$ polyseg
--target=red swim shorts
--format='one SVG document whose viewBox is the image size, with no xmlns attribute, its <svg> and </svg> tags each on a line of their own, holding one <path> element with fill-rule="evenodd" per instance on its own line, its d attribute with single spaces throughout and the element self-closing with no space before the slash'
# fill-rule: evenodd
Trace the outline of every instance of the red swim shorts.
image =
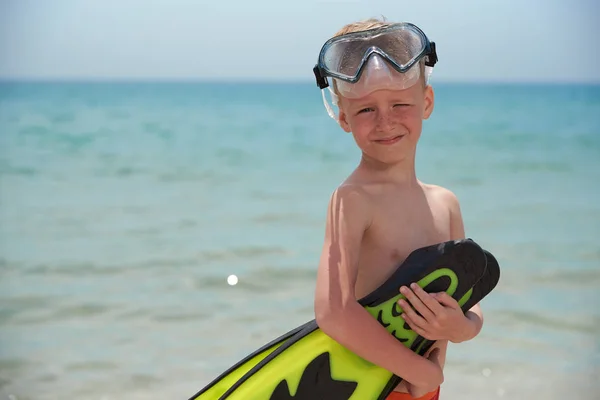
<svg viewBox="0 0 600 400">
<path fill-rule="evenodd" d="M 389 394 L 386 400 L 439 400 L 440 387 L 437 389 L 418 398 L 413 398 L 410 394 L 406 393 L 398 392 L 393 392 Z"/>
</svg>

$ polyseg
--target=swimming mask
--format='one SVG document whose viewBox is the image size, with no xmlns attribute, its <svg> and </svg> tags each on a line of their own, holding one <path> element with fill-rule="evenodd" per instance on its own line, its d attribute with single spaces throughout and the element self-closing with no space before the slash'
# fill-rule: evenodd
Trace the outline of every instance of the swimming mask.
<svg viewBox="0 0 600 400">
<path fill-rule="evenodd" d="M 321 49 L 317 63 L 313 70 L 318 85 L 322 92 L 325 105 L 329 115 L 337 120 L 325 97 L 324 89 L 329 87 L 328 76 L 333 80 L 340 95 L 349 98 L 359 98 L 381 89 L 406 89 L 418 82 L 421 74 L 420 61 L 424 58 L 426 81 L 438 59 L 434 42 L 430 42 L 421 29 L 410 23 L 397 23 L 389 26 L 341 35 L 328 40 Z M 334 104 L 338 103 L 337 95 L 329 88 Z"/>
</svg>

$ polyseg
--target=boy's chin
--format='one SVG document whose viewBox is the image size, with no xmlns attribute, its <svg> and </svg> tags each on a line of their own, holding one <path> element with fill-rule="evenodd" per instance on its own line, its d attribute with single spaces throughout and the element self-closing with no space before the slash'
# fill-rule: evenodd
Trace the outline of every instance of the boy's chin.
<svg viewBox="0 0 600 400">
<path fill-rule="evenodd" d="M 386 166 L 391 166 L 405 162 L 407 160 L 411 159 L 413 155 L 411 151 L 382 152 L 364 151 L 363 149 L 363 158 L 370 163 L 375 165 Z"/>
</svg>

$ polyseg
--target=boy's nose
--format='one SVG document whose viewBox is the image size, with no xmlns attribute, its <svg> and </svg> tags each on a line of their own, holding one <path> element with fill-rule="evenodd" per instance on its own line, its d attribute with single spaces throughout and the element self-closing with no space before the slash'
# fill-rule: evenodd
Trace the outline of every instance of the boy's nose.
<svg viewBox="0 0 600 400">
<path fill-rule="evenodd" d="M 376 126 L 378 130 L 385 131 L 390 129 L 393 125 L 391 118 L 391 115 L 386 111 L 379 111 L 377 117 L 376 122 Z"/>
</svg>

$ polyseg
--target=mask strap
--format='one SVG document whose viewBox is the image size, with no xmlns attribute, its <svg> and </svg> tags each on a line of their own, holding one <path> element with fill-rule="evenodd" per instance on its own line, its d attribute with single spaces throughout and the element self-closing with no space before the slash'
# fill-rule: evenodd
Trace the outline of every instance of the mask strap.
<svg viewBox="0 0 600 400">
<path fill-rule="evenodd" d="M 329 103 L 326 98 L 325 93 L 325 88 L 320 91 L 322 92 L 322 96 L 325 107 L 329 116 L 337 122 L 338 122 L 338 119 L 334 111 Z M 336 94 L 328 87 L 331 97 L 332 95 L 332 100 L 333 104 L 337 106 L 338 104 L 338 99 Z"/>
<path fill-rule="evenodd" d="M 433 67 L 427 66 L 425 66 L 425 83 L 428 84 L 432 73 L 433 71 Z"/>
</svg>

